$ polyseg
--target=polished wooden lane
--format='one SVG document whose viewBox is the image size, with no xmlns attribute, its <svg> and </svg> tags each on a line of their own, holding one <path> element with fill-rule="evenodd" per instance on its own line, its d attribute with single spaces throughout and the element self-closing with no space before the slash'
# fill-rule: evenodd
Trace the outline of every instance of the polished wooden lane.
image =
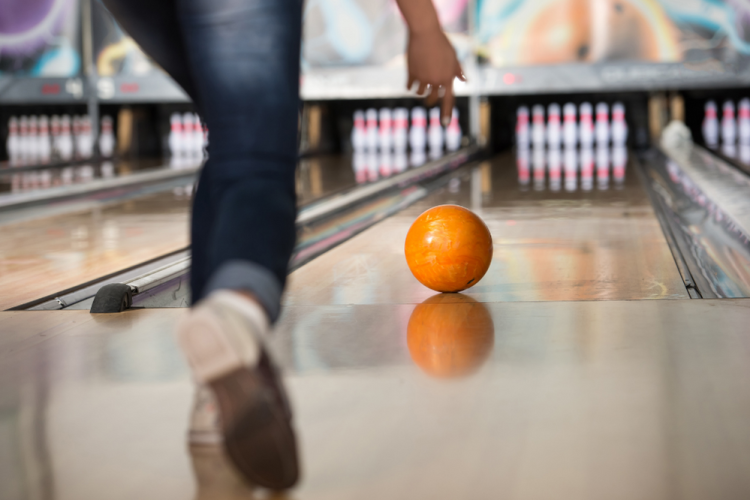
<svg viewBox="0 0 750 500">
<path fill-rule="evenodd" d="M 0 225 L 0 310 L 10 308 L 120 270 L 188 246 L 188 221 L 190 198 L 183 188 L 175 192 L 168 191 L 118 203 L 97 205 L 82 211 Z"/>
<path fill-rule="evenodd" d="M 0 310 L 4 310 L 121 270 L 185 247 L 189 244 L 188 222 L 192 184 L 154 194 L 135 197 L 126 201 L 103 200 L 86 203 L 81 208 L 66 210 L 65 214 L 57 213 L 53 207 L 43 207 L 38 213 L 15 220 L 12 214 L 4 213 L 0 225 Z M 301 160 L 297 177 L 298 198 L 301 205 L 309 203 L 327 195 L 355 185 L 349 156 L 326 156 Z M 127 170 L 128 164 L 124 162 L 117 167 Z"/>
<path fill-rule="evenodd" d="M 622 186 L 610 185 L 607 190 L 584 191 L 579 187 L 575 192 L 523 189 L 519 186 L 513 156 L 505 154 L 454 180 L 446 187 L 411 207 L 355 237 L 290 275 L 291 286 L 286 298 L 287 304 L 343 304 L 414 303 L 422 301 L 432 293 L 412 276 L 405 262 L 403 245 L 409 226 L 421 212 L 438 204 L 453 203 L 471 208 L 485 220 L 493 236 L 494 258 L 487 275 L 465 294 L 481 301 L 675 299 L 689 297 L 647 196 L 632 168 L 628 170 Z"/>
<path fill-rule="evenodd" d="M 305 477 L 289 498 L 313 500 L 407 498 L 607 499 L 750 498 L 750 395 L 749 300 L 684 300 L 479 303 L 467 298 L 449 303 L 301 306 L 289 306 L 274 335 L 272 348 L 285 367 L 302 445 Z M 187 450 L 184 439 L 193 386 L 170 332 L 181 310 L 136 310 L 117 315 L 90 315 L 84 311 L 0 313 L 0 499 L 53 498 L 64 500 L 265 498 L 239 481 L 216 450 Z"/>
</svg>

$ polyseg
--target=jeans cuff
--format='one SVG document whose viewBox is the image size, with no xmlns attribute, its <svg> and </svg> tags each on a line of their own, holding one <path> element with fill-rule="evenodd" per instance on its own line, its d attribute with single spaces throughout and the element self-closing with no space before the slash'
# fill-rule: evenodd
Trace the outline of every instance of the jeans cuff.
<svg viewBox="0 0 750 500">
<path fill-rule="evenodd" d="M 281 307 L 282 286 L 272 272 L 260 265 L 249 261 L 239 260 L 231 260 L 222 264 L 212 275 L 208 282 L 204 295 L 205 296 L 216 290 L 243 290 L 252 293 L 267 312 L 270 323 L 275 323 L 280 313 Z"/>
</svg>

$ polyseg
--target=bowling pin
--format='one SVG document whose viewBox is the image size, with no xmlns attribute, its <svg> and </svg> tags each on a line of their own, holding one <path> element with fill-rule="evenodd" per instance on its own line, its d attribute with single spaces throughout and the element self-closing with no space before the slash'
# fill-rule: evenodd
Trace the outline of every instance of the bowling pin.
<svg viewBox="0 0 750 500">
<path fill-rule="evenodd" d="M 72 126 L 73 155 L 74 158 L 81 158 L 81 135 L 80 116 L 74 115 L 71 122 Z"/>
<path fill-rule="evenodd" d="M 29 138 L 29 120 L 28 116 L 21 116 L 19 122 L 19 159 L 22 164 L 27 164 L 29 160 L 30 155 Z"/>
<path fill-rule="evenodd" d="M 733 143 L 724 143 L 721 147 L 721 151 L 723 155 L 729 158 L 736 158 L 737 156 L 737 148 L 735 144 Z"/>
<path fill-rule="evenodd" d="M 451 119 L 445 133 L 446 150 L 451 151 L 457 151 L 461 145 L 462 133 L 459 121 L 459 117 L 457 108 L 453 107 Z"/>
<path fill-rule="evenodd" d="M 532 142 L 535 148 L 540 148 L 544 146 L 545 138 L 544 108 L 540 105 L 535 105 L 532 109 Z"/>
<path fill-rule="evenodd" d="M 594 140 L 593 111 L 592 106 L 589 102 L 585 102 L 580 105 L 579 112 L 580 119 L 579 124 L 579 138 L 582 148 L 592 148 Z"/>
<path fill-rule="evenodd" d="M 381 152 L 389 153 L 393 145 L 392 114 L 391 110 L 388 108 L 381 108 L 379 112 L 379 147 Z"/>
<path fill-rule="evenodd" d="M 704 119 L 702 123 L 702 131 L 705 144 L 710 148 L 716 148 L 718 144 L 718 136 L 719 132 L 716 103 L 711 100 L 705 103 L 704 110 Z"/>
<path fill-rule="evenodd" d="M 726 145 L 734 145 L 736 141 L 736 130 L 735 109 L 733 101 L 728 100 L 723 103 L 723 114 L 721 126 L 721 131 L 722 143 Z"/>
<path fill-rule="evenodd" d="M 28 134 L 27 138 L 28 158 L 29 162 L 33 164 L 37 164 L 40 162 L 38 144 L 38 117 L 33 115 L 28 118 Z"/>
<path fill-rule="evenodd" d="M 577 143 L 578 127 L 576 122 L 577 116 L 577 111 L 576 106 L 572 103 L 566 103 L 563 108 L 563 142 L 567 149 L 575 147 Z"/>
<path fill-rule="evenodd" d="M 417 151 L 421 151 L 423 155 L 426 145 L 427 138 L 426 125 L 426 110 L 422 107 L 416 107 L 411 110 L 411 127 L 409 131 L 409 140 L 412 152 Z"/>
<path fill-rule="evenodd" d="M 369 153 L 374 154 L 377 152 L 379 140 L 378 127 L 378 114 L 377 109 L 371 108 L 366 111 L 366 144 Z"/>
<path fill-rule="evenodd" d="M 547 124 L 546 128 L 547 142 L 549 148 L 556 149 L 560 149 L 561 139 L 561 115 L 560 107 L 557 103 L 553 103 L 548 106 L 547 113 Z"/>
<path fill-rule="evenodd" d="M 80 136 L 79 140 L 80 150 L 79 152 L 82 158 L 87 159 L 91 158 L 93 155 L 93 139 L 92 126 L 90 118 L 88 115 L 83 115 L 80 120 Z"/>
<path fill-rule="evenodd" d="M 602 148 L 608 145 L 610 137 L 609 106 L 605 103 L 601 102 L 596 105 L 596 114 L 595 131 L 597 147 Z"/>
<path fill-rule="evenodd" d="M 19 129 L 18 119 L 14 116 L 10 116 L 8 123 L 8 136 L 6 140 L 6 151 L 8 156 L 12 165 L 15 161 L 19 156 Z"/>
<path fill-rule="evenodd" d="M 113 119 L 109 116 L 103 116 L 100 123 L 99 147 L 99 151 L 102 157 L 107 158 L 112 157 L 114 151 L 115 141 L 113 130 Z"/>
<path fill-rule="evenodd" d="M 750 145 L 750 99 L 744 98 L 739 102 L 738 111 L 738 136 L 740 144 Z"/>
<path fill-rule="evenodd" d="M 47 116 L 43 115 L 38 118 L 39 130 L 37 144 L 39 162 L 42 164 L 46 164 L 50 162 L 51 156 L 51 145 L 49 133 L 49 120 Z"/>
<path fill-rule="evenodd" d="M 564 166 L 564 175 L 565 189 L 570 192 L 575 191 L 577 187 L 577 176 L 578 164 L 577 151 L 575 147 L 566 147 L 564 150 L 564 158 L 563 162 Z"/>
<path fill-rule="evenodd" d="M 50 120 L 51 143 L 52 147 L 52 155 L 56 160 L 60 160 L 60 151 L 59 147 L 60 137 L 60 117 L 57 115 L 53 115 Z"/>
<path fill-rule="evenodd" d="M 612 150 L 612 157 L 613 177 L 616 186 L 621 187 L 624 182 L 627 162 L 627 148 L 623 145 L 615 145 Z"/>
<path fill-rule="evenodd" d="M 429 155 L 431 159 L 437 159 L 441 157 L 443 152 L 444 132 L 441 122 L 440 115 L 440 108 L 436 107 L 430 109 L 430 122 L 428 131 L 429 151 Z"/>
<path fill-rule="evenodd" d="M 396 152 L 402 151 L 405 152 L 408 145 L 408 110 L 405 108 L 396 108 L 393 112 L 393 145 Z"/>
<path fill-rule="evenodd" d="M 168 141 L 171 157 L 181 156 L 183 149 L 183 127 L 182 120 L 179 113 L 173 113 L 170 118 L 170 131 Z"/>
<path fill-rule="evenodd" d="M 516 153 L 516 160 L 518 175 L 518 179 L 519 185 L 523 188 L 529 185 L 530 180 L 529 149 L 526 147 L 518 146 Z"/>
<path fill-rule="evenodd" d="M 351 137 L 352 148 L 355 153 L 365 151 L 367 142 L 366 136 L 365 115 L 362 110 L 355 110 L 353 117 L 353 125 Z"/>
<path fill-rule="evenodd" d="M 561 153 L 560 148 L 551 147 L 547 152 L 547 164 L 549 177 L 550 189 L 553 191 L 560 191 L 562 174 Z"/>
<path fill-rule="evenodd" d="M 192 145 L 194 154 L 200 162 L 203 156 L 203 128 L 200 116 L 196 113 L 194 117 L 192 133 Z"/>
<path fill-rule="evenodd" d="M 620 102 L 613 103 L 612 112 L 612 119 L 611 130 L 612 142 L 614 145 L 621 146 L 626 144 L 628 132 L 627 124 L 625 118 L 625 106 Z"/>
<path fill-rule="evenodd" d="M 594 168 L 594 161 L 593 150 L 589 147 L 582 147 L 580 153 L 581 158 L 580 162 L 581 168 L 581 188 L 585 191 L 591 190 L 593 186 Z"/>
<path fill-rule="evenodd" d="M 516 143 L 518 148 L 528 148 L 530 141 L 529 118 L 529 109 L 525 106 L 521 106 L 517 109 L 516 128 Z"/>
<path fill-rule="evenodd" d="M 187 112 L 182 115 L 182 154 L 186 156 L 192 156 L 195 149 L 193 142 L 194 114 Z"/>
</svg>

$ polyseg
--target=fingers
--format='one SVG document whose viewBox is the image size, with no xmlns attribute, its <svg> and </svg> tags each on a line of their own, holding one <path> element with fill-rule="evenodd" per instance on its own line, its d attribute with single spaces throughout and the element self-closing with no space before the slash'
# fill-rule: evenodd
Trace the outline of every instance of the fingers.
<svg viewBox="0 0 750 500">
<path fill-rule="evenodd" d="M 440 87 L 435 85 L 436 86 L 431 86 L 431 92 L 426 98 L 425 102 L 428 107 L 435 105 L 438 101 L 440 97 Z"/>
<path fill-rule="evenodd" d="M 460 80 L 464 82 L 468 81 L 463 71 L 461 64 L 457 61 L 456 62 L 457 68 L 456 77 Z"/>
<path fill-rule="evenodd" d="M 447 127 L 450 122 L 455 99 L 453 92 L 452 82 L 446 86 L 441 108 L 442 108 L 441 116 L 442 116 L 441 122 L 444 127 Z"/>
<path fill-rule="evenodd" d="M 419 86 L 417 90 L 417 95 L 420 96 L 424 96 L 426 92 L 428 85 L 427 83 L 423 82 L 419 82 Z"/>
<path fill-rule="evenodd" d="M 412 91 L 411 90 L 415 82 L 415 78 L 409 73 L 406 87 L 408 91 Z"/>
</svg>

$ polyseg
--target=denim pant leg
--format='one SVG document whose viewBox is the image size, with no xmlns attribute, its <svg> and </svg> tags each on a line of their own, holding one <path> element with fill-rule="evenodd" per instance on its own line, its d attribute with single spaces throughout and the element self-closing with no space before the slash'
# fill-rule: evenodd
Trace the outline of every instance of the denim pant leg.
<svg viewBox="0 0 750 500">
<path fill-rule="evenodd" d="M 295 242 L 296 199 L 294 178 L 297 154 L 297 131 L 299 100 L 299 59 L 301 28 L 301 5 L 299 0 L 177 0 L 177 8 L 192 76 L 205 120 L 210 130 L 210 159 L 202 173 L 194 204 L 192 235 L 194 249 L 192 279 L 193 300 L 197 301 L 215 289 L 242 289 L 254 293 L 264 306 L 273 321 L 278 317 L 289 261 Z"/>
</svg>

